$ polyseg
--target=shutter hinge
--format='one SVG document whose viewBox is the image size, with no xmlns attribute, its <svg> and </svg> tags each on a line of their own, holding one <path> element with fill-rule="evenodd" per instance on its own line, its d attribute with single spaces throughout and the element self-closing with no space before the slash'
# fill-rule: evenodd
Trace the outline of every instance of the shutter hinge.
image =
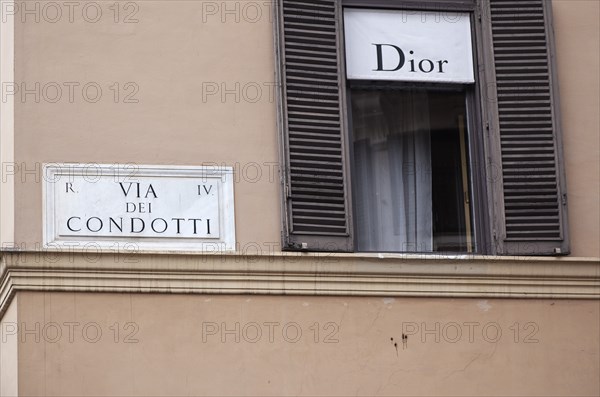
<svg viewBox="0 0 600 397">
<path fill-rule="evenodd" d="M 486 121 L 485 123 L 485 127 L 488 133 L 490 132 L 490 126 L 489 121 Z"/>
<path fill-rule="evenodd" d="M 562 205 L 567 205 L 567 195 L 565 192 L 562 196 Z"/>
</svg>

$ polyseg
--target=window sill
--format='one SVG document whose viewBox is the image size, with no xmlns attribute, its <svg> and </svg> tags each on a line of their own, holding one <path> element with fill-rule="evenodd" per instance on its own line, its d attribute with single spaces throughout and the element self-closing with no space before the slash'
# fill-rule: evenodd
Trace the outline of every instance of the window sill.
<svg viewBox="0 0 600 397">
<path fill-rule="evenodd" d="M 158 252 L 145 251 L 130 255 L 112 253 L 47 251 L 41 252 L 5 251 L 0 254 L 0 275 L 2 282 L 0 293 L 0 311 L 4 310 L 16 291 L 70 291 L 93 292 L 234 294 L 302 295 L 323 296 L 365 296 L 481 298 L 591 299 L 600 299 L 600 259 L 568 257 L 498 257 L 467 255 L 372 254 L 296 253 L 275 253 L 268 255 L 215 254 Z"/>
</svg>

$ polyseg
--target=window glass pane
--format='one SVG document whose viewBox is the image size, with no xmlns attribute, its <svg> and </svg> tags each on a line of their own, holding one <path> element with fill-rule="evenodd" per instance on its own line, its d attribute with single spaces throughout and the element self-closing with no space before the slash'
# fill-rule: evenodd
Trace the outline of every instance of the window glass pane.
<svg viewBox="0 0 600 397">
<path fill-rule="evenodd" d="M 464 91 L 445 91 L 425 88 L 387 89 L 356 89 L 352 90 L 352 121 L 354 148 L 354 164 L 357 246 L 359 251 L 419 252 L 446 251 L 470 252 L 473 248 L 469 185 L 468 153 L 466 125 L 466 100 Z"/>
</svg>

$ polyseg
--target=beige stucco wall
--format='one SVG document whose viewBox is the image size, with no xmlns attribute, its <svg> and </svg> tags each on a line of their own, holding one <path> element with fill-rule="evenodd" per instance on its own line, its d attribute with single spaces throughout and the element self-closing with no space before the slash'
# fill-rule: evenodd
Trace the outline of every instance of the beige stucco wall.
<svg viewBox="0 0 600 397">
<path fill-rule="evenodd" d="M 18 385 L 21 395 L 238 395 L 325 394 L 348 395 L 600 395 L 600 305 L 599 301 L 442 299 L 186 295 L 18 292 L 2 319 L 33 330 L 18 347 L 14 336 L 0 350 L 1 393 L 11 395 Z M 41 242 L 42 205 L 40 171 L 43 162 L 124 163 L 196 165 L 204 163 L 235 166 L 240 178 L 235 187 L 237 240 L 242 248 L 255 241 L 267 249 L 280 242 L 279 184 L 272 172 L 277 161 L 276 106 L 271 88 L 275 78 L 272 28 L 269 5 L 259 1 L 260 17 L 242 1 L 230 14 L 221 14 L 223 2 L 137 1 L 136 23 L 123 23 L 123 18 L 136 9 L 121 9 L 118 23 L 114 21 L 113 2 L 102 2 L 103 17 L 96 24 L 86 21 L 78 8 L 71 23 L 66 15 L 56 23 L 15 20 L 15 82 L 31 87 L 56 82 L 63 87 L 63 97 L 55 104 L 42 95 L 38 104 L 32 95 L 15 97 L 15 162 L 33 171 L 16 179 L 16 240 L 32 247 Z M 571 243 L 573 256 L 600 256 L 599 141 L 600 4 L 595 1 L 553 0 L 569 201 Z M 203 340 L 203 322 L 241 328 L 255 322 L 262 326 L 263 336 L 254 344 L 230 334 L 222 344 L 220 332 Z M 438 344 L 430 334 L 423 343 L 421 331 L 410 336 L 404 349 L 401 340 L 403 323 L 440 327 Z M 82 85 L 97 82 L 104 92 L 97 103 L 89 103 L 81 96 Z M 304 332 L 297 344 L 283 340 L 282 326 L 295 322 Z M 487 342 L 480 333 L 484 325 L 496 322 L 503 333 L 499 342 Z M 135 84 L 138 103 L 123 103 L 128 81 Z M 103 333 L 97 343 L 83 339 L 82 326 L 90 325 L 88 337 L 93 338 L 96 323 Z M 452 344 L 443 338 L 453 338 L 451 323 L 458 323 L 463 334 L 461 340 Z M 323 343 L 324 337 L 338 326 L 337 343 Z M 71 104 L 65 82 L 79 83 Z M 205 91 L 217 87 L 235 91 L 223 97 Z M 266 321 L 279 324 L 270 343 Z M 477 323 L 473 343 L 469 342 L 467 324 Z M 124 343 L 129 332 L 136 330 L 137 343 Z M 69 341 L 69 322 L 76 323 L 73 343 Z M 113 97 L 114 82 L 120 83 L 118 104 Z M 314 342 L 314 322 L 320 324 L 319 342 Z M 535 329 L 535 343 L 525 343 L 526 336 Z M 183 265 L 166 256 L 163 261 L 175 267 Z M 63 335 L 54 342 L 56 328 L 51 323 L 58 324 Z M 517 322 L 521 328 L 516 342 L 513 326 Z M 120 330 L 115 343 L 115 323 Z M 397 352 L 390 338 L 399 342 Z"/>
<path fill-rule="evenodd" d="M 19 390 L 22 395 L 436 395 L 566 395 L 592 396 L 600 394 L 599 301 L 511 300 L 309 297 L 56 293 L 19 293 L 19 323 L 31 331 L 19 345 Z M 410 332 L 405 347 L 401 341 L 403 329 Z M 465 323 L 474 323 L 472 340 Z M 73 323 L 72 344 L 66 323 Z M 261 326 L 262 336 L 258 336 L 252 322 Z M 60 326 L 63 335 L 57 339 L 56 327 L 50 323 Z M 272 323 L 273 335 L 271 340 L 266 322 Z M 321 330 L 317 336 L 312 327 L 316 322 Z M 298 339 L 294 322 L 303 331 Z M 407 323 L 415 323 L 419 330 L 408 328 Z M 286 326 L 288 342 L 281 334 Z M 456 323 L 463 334 L 457 339 L 457 329 Z M 503 333 L 496 342 L 496 329 Z M 225 334 L 223 325 L 234 333 Z M 515 322 L 521 330 L 515 335 Z M 434 331 L 426 335 L 424 328 Z M 398 343 L 397 351 L 391 339 Z"/>
<path fill-rule="evenodd" d="M 0 396 L 13 396 L 18 394 L 18 383 L 19 379 L 18 374 L 18 331 L 18 299 L 14 298 L 3 315 L 0 324 Z"/>
<path fill-rule="evenodd" d="M 566 172 L 572 253 L 579 256 L 600 256 L 600 169 L 600 2 L 592 1 L 553 0 L 554 22 L 556 41 L 557 66 L 558 70 Z"/>
<path fill-rule="evenodd" d="M 255 241 L 267 249 L 280 242 L 280 213 L 279 186 L 273 172 L 277 157 L 276 106 L 273 95 L 274 67 L 273 35 L 269 4 L 258 2 L 231 2 L 228 14 L 223 2 L 151 1 L 137 3 L 138 9 L 121 9 L 118 23 L 114 22 L 115 12 L 103 3 L 100 22 L 88 23 L 78 8 L 71 22 L 66 14 L 56 23 L 49 23 L 42 7 L 38 24 L 29 15 L 24 24 L 18 14 L 15 23 L 15 81 L 31 89 L 39 82 L 41 94 L 38 104 L 33 95 L 15 96 L 15 162 L 31 170 L 39 169 L 42 162 L 122 163 L 198 165 L 206 162 L 236 166 L 240 181 L 235 187 L 237 239 L 242 248 Z M 568 184 L 572 254 L 576 256 L 600 256 L 600 216 L 598 205 L 600 173 L 598 95 L 600 91 L 598 77 L 600 68 L 598 38 L 600 26 L 598 1 L 554 1 L 558 59 Z M 42 205 L 39 171 L 16 179 L 16 240 L 32 247 L 41 241 Z M 104 92 L 97 103 L 88 103 L 82 96 L 82 87 L 91 81 L 99 84 Z M 49 101 L 56 96 L 50 87 L 44 94 L 43 85 L 54 82 L 61 84 L 63 97 L 54 104 Z M 140 89 L 133 97 L 139 103 L 122 103 L 135 87 Z M 75 82 L 73 104 L 69 99 L 68 82 Z M 123 23 L 123 18 L 131 13 L 138 23 Z M 115 82 L 120 83 L 118 103 L 114 100 Z M 234 90 L 222 98 L 222 89 Z M 87 92 L 93 98 L 94 88 Z M 123 86 L 130 81 L 134 86 Z"/>
<path fill-rule="evenodd" d="M 240 8 L 239 15 L 229 15 L 223 24 L 220 13 L 213 15 L 210 6 L 221 3 L 185 1 L 137 1 L 136 23 L 116 23 L 109 3 L 101 2 L 103 15 L 98 23 L 88 23 L 78 11 L 72 24 L 66 17 L 54 24 L 45 22 L 43 16 L 39 23 L 15 21 L 15 79 L 31 88 L 37 83 L 58 82 L 64 89 L 63 98 L 56 103 L 49 103 L 42 95 L 38 104 L 32 94 L 22 103 L 19 96 L 16 101 L 15 162 L 24 163 L 31 169 L 46 162 L 119 163 L 193 165 L 205 163 L 234 166 L 240 178 L 235 187 L 237 240 L 243 246 L 251 242 L 280 242 L 279 186 L 275 166 L 278 162 L 274 89 L 274 56 L 270 7 L 259 2 L 262 17 L 253 23 L 255 10 Z M 41 184 L 34 182 L 34 175 L 29 175 L 26 183 L 16 182 L 17 241 L 33 245 L 41 240 L 42 203 Z M 82 96 L 82 87 L 89 82 L 97 82 L 104 91 L 97 103 L 88 103 Z M 132 97 L 140 103 L 123 103 L 126 95 L 133 92 L 135 86 L 125 87 L 127 81 L 136 84 L 140 91 Z M 208 91 L 216 86 L 221 91 L 221 85 L 239 94 L 209 95 Z M 69 103 L 66 82 L 77 82 L 73 103 Z M 119 104 L 114 101 L 114 82 L 120 82 Z M 134 8 L 121 11 L 120 19 L 133 12 Z M 53 98 L 55 91 L 48 91 L 46 99 Z M 96 91 L 89 89 L 90 98 Z"/>
</svg>

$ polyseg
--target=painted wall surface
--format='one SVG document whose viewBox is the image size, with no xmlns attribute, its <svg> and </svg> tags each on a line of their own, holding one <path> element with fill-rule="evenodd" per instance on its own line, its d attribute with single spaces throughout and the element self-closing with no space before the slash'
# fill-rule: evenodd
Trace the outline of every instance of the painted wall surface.
<svg viewBox="0 0 600 397">
<path fill-rule="evenodd" d="M 259 9 L 240 8 L 221 21 L 221 2 L 169 1 L 129 2 L 137 7 L 124 9 L 126 2 L 116 3 L 120 6 L 119 22 L 115 22 L 115 10 L 107 8 L 114 3 L 100 2 L 102 17 L 94 23 L 88 21 L 95 10 L 78 8 L 70 22 L 68 13 L 56 23 L 49 23 L 43 17 L 38 24 L 30 15 L 24 24 L 20 18 L 15 22 L 16 38 L 15 79 L 33 90 L 36 83 L 40 83 L 41 96 L 28 95 L 16 97 L 15 162 L 26 165 L 32 172 L 16 182 L 17 240 L 31 246 L 41 241 L 42 200 L 40 183 L 35 182 L 40 163 L 53 162 L 165 164 L 180 165 L 226 165 L 234 167 L 240 179 L 235 186 L 237 239 L 243 248 L 252 242 L 280 244 L 280 223 L 273 36 L 270 4 L 257 2 Z M 62 98 L 52 103 L 56 91 L 50 84 L 44 93 L 43 87 L 54 81 L 62 87 Z M 103 91 L 96 101 L 96 83 Z M 260 18 L 254 18 L 252 12 L 260 12 Z"/>
<path fill-rule="evenodd" d="M 18 395 L 18 345 L 19 341 L 18 336 L 18 300 L 16 297 L 10 304 L 3 316 L 0 322 L 0 396 L 11 396 Z"/>
<path fill-rule="evenodd" d="M 9 337 L 0 350 L 0 391 L 4 394 L 39 395 L 317 395 L 600 395 L 600 305 L 599 301 L 438 299 L 119 294 L 19 292 L 3 317 L 2 330 L 8 322 L 18 323 L 20 335 Z M 269 251 L 280 244 L 280 217 L 272 12 L 268 2 L 199 2 L 171 0 L 122 3 L 100 2 L 101 15 L 80 5 L 71 16 L 65 7 L 59 20 L 51 23 L 52 14 L 17 14 L 15 21 L 15 81 L 19 90 L 15 97 L 15 159 L 21 170 L 16 181 L 16 241 L 34 249 L 42 240 L 42 162 L 119 163 L 234 166 L 238 176 L 235 193 L 237 239 L 241 250 Z M 597 1 L 553 0 L 569 205 L 572 256 L 600 256 L 599 162 L 600 5 Z"/>
<path fill-rule="evenodd" d="M 600 195 L 600 47 L 600 2 L 590 1 L 552 0 L 556 43 L 556 56 L 559 82 L 565 164 L 566 170 L 572 254 L 578 256 L 600 256 L 600 208 L 598 204 Z"/>
<path fill-rule="evenodd" d="M 591 396 L 600 394 L 600 368 L 599 343 L 600 309 L 598 301 L 356 298 L 122 294 L 64 293 L 19 293 L 19 323 L 31 331 L 19 343 L 19 392 L 23 395 L 323 395 L 457 395 L 474 396 L 497 395 L 568 395 Z M 403 329 L 409 338 L 402 343 Z"/>
<path fill-rule="evenodd" d="M 38 22 L 32 14 L 17 15 L 15 22 L 15 79 L 21 88 L 15 99 L 15 160 L 23 171 L 16 180 L 16 240 L 32 247 L 41 241 L 42 204 L 40 166 L 44 162 L 122 163 L 199 165 L 206 162 L 236 166 L 239 180 L 235 187 L 237 235 L 241 250 L 258 244 L 264 251 L 280 243 L 280 218 L 279 183 L 276 175 L 277 149 L 276 106 L 274 98 L 275 67 L 270 3 L 254 2 L 198 2 L 173 0 L 141 2 L 118 3 L 118 12 L 107 3 L 101 3 L 101 17 L 95 22 L 98 9 L 76 8 L 72 16 L 65 9 L 60 20 L 50 23 L 55 15 L 40 7 Z M 598 38 L 600 26 L 598 1 L 555 1 L 555 23 L 569 197 L 571 243 L 573 256 L 599 256 L 599 152 L 598 77 L 600 68 Z M 62 95 L 57 99 L 57 84 Z"/>
</svg>

